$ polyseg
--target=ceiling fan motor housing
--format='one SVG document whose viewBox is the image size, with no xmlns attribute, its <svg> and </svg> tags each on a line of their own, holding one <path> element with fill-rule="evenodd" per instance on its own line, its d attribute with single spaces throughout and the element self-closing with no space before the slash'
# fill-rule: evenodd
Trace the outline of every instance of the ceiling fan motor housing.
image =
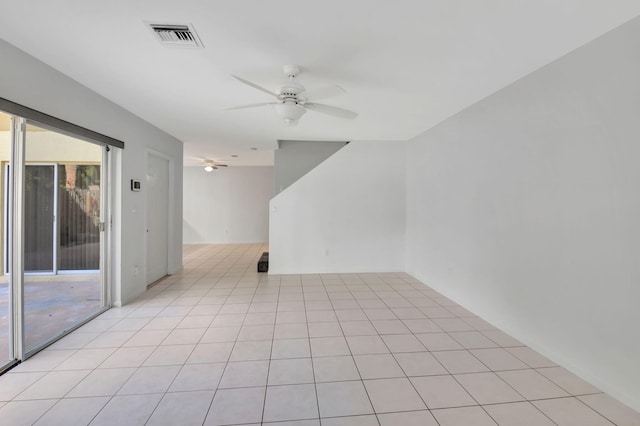
<svg viewBox="0 0 640 426">
<path fill-rule="evenodd" d="M 291 80 L 279 87 L 279 95 L 283 98 L 292 98 L 297 100 L 298 95 L 299 95 L 305 91 L 305 87 L 295 81 Z"/>
</svg>

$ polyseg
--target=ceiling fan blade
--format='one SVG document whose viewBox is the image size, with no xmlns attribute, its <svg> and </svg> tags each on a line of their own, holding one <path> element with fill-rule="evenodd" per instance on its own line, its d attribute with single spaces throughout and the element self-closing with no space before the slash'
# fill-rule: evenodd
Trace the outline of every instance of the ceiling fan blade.
<svg viewBox="0 0 640 426">
<path fill-rule="evenodd" d="M 279 99 L 278 95 L 275 93 L 265 88 L 247 80 L 237 76 L 233 75 L 232 76 L 232 77 L 245 84 L 273 96 Z"/>
<path fill-rule="evenodd" d="M 226 164 L 221 164 L 215 163 L 214 166 L 219 167 L 228 167 L 228 165 Z"/>
<path fill-rule="evenodd" d="M 355 112 L 351 111 L 333 106 L 332 106 L 310 102 L 306 102 L 304 105 L 305 108 L 318 112 L 337 117 L 341 118 L 352 119 L 356 118 L 359 115 Z"/>
<path fill-rule="evenodd" d="M 249 104 L 232 107 L 224 108 L 224 110 L 230 110 L 241 109 L 258 107 L 273 104 L 273 102 L 267 102 L 263 103 Z"/>
<path fill-rule="evenodd" d="M 321 88 L 308 91 L 304 93 L 304 97 L 312 101 L 320 100 L 329 98 L 341 95 L 347 92 L 346 90 L 339 86 L 333 85 L 335 86 L 328 86 Z"/>
</svg>

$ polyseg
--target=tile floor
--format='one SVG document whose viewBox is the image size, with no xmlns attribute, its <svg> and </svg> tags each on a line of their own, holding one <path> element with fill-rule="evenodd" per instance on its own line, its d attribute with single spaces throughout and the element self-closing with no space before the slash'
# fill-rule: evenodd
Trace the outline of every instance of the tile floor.
<svg viewBox="0 0 640 426">
<path fill-rule="evenodd" d="M 10 425 L 256 425 L 263 424 L 309 426 L 484 425 L 640 425 L 640 415 L 404 273 L 339 274 L 276 276 L 255 273 L 256 261 L 265 247 L 258 245 L 185 246 L 185 269 L 155 286 L 133 304 L 111 310 L 0 377 L 0 423 Z"/>
</svg>

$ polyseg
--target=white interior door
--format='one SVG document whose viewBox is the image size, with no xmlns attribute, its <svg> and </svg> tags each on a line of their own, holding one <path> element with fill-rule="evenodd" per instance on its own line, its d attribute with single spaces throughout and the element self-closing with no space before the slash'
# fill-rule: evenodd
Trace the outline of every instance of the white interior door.
<svg viewBox="0 0 640 426">
<path fill-rule="evenodd" d="M 169 226 L 168 221 L 169 201 L 169 161 L 166 159 L 152 153 L 148 153 L 147 158 L 146 189 L 147 212 L 146 217 L 146 280 L 149 285 L 168 274 L 168 234 Z"/>
</svg>

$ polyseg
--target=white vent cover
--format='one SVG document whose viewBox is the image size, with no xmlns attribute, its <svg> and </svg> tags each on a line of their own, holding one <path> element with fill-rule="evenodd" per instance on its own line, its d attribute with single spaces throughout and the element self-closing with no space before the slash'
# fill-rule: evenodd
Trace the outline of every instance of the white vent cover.
<svg viewBox="0 0 640 426">
<path fill-rule="evenodd" d="M 162 24 L 145 22 L 149 27 L 159 41 L 165 46 L 184 47 L 193 47 L 197 48 L 203 46 L 196 32 L 191 24 Z"/>
</svg>

